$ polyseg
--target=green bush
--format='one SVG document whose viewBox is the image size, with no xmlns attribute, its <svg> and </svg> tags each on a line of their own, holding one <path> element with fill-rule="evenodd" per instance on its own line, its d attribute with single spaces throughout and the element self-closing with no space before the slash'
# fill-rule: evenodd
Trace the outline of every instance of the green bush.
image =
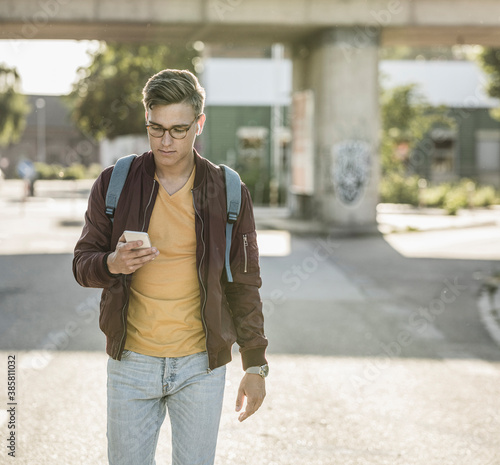
<svg viewBox="0 0 500 465">
<path fill-rule="evenodd" d="M 75 164 L 66 168 L 65 167 L 63 179 L 68 180 L 72 180 L 85 179 L 86 175 L 86 171 L 87 171 L 85 166 L 80 164 Z"/>
<path fill-rule="evenodd" d="M 433 186 L 423 189 L 421 193 L 421 197 L 422 205 L 428 207 L 441 208 L 444 204 L 445 199 L 447 195 L 451 188 L 451 184 L 440 184 L 442 185 Z"/>
<path fill-rule="evenodd" d="M 98 163 L 93 163 L 88 167 L 87 174 L 87 178 L 90 179 L 95 179 L 99 176 L 103 169 L 101 165 Z"/>
<path fill-rule="evenodd" d="M 455 215 L 459 209 L 469 207 L 468 195 L 467 191 L 464 187 L 460 185 L 456 185 L 449 190 L 444 199 L 443 206 L 447 213 L 451 215 Z"/>
<path fill-rule="evenodd" d="M 418 178 L 420 177 L 416 176 L 406 177 L 398 173 L 394 172 L 393 173 L 389 173 L 382 179 L 380 187 L 380 195 L 382 203 L 401 203 L 414 205 L 418 205 L 419 197 Z"/>
<path fill-rule="evenodd" d="M 37 179 L 47 180 L 62 179 L 64 175 L 64 169 L 61 165 L 53 164 L 49 164 L 38 162 L 35 163 L 35 167 L 37 175 Z"/>
<path fill-rule="evenodd" d="M 102 170 L 101 166 L 98 164 L 93 164 L 87 167 L 81 164 L 75 164 L 68 167 L 63 167 L 62 165 L 54 164 L 49 164 L 37 162 L 35 165 L 37 175 L 37 179 L 46 180 L 65 179 L 63 180 L 96 179 Z"/>
<path fill-rule="evenodd" d="M 451 184 L 447 183 L 432 186 L 428 186 L 419 192 L 418 183 L 418 176 L 406 177 L 397 173 L 390 173 L 382 179 L 380 187 L 381 202 L 390 203 L 404 203 L 414 205 L 419 205 L 419 193 L 422 206 L 428 207 L 443 208 L 450 214 L 455 215 L 460 208 L 477 207 L 487 207 L 499 203 L 498 192 L 491 186 L 481 186 L 477 187 L 474 182 L 469 179 L 462 179 L 459 183 Z"/>
<path fill-rule="evenodd" d="M 495 189 L 491 186 L 482 186 L 477 188 L 473 195 L 473 205 L 476 207 L 487 207 L 493 205 L 497 202 L 497 197 Z"/>
</svg>

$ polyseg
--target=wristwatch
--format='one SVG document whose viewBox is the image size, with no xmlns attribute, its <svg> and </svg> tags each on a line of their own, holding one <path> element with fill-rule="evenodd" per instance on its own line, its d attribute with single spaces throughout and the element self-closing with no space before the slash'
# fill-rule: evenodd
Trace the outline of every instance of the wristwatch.
<svg viewBox="0 0 500 465">
<path fill-rule="evenodd" d="M 246 372 L 247 373 L 260 375 L 262 378 L 266 378 L 268 376 L 269 372 L 269 368 L 268 364 L 265 364 L 261 366 L 256 366 L 250 367 L 245 370 Z"/>
</svg>

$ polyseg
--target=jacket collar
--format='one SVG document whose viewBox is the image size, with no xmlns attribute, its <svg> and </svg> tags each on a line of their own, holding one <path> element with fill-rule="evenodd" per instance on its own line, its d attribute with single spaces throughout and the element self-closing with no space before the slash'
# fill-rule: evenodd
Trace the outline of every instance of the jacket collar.
<svg viewBox="0 0 500 465">
<path fill-rule="evenodd" d="M 152 151 L 150 150 L 150 151 L 145 153 L 142 155 L 143 161 L 143 169 L 148 176 L 154 179 L 155 173 L 155 166 L 154 157 Z"/>
<path fill-rule="evenodd" d="M 195 160 L 195 165 L 196 169 L 195 178 L 193 185 L 193 189 L 197 189 L 205 180 L 207 169 L 207 160 L 200 156 L 196 150 L 197 149 L 193 149 Z"/>
</svg>

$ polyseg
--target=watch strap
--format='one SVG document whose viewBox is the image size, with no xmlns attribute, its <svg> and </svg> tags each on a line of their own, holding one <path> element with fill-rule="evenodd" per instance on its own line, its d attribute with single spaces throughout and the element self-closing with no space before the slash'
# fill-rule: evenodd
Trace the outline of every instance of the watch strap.
<svg viewBox="0 0 500 465">
<path fill-rule="evenodd" d="M 259 375 L 264 378 L 267 376 L 269 369 L 268 365 L 264 365 L 260 366 L 256 366 L 250 367 L 245 370 L 246 373 Z"/>
</svg>

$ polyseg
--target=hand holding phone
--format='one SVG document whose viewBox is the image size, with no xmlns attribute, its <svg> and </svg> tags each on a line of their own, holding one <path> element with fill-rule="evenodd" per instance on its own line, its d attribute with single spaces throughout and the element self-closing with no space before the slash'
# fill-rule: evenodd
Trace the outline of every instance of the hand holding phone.
<svg viewBox="0 0 500 465">
<path fill-rule="evenodd" d="M 132 249 L 133 250 L 148 248 L 152 247 L 151 242 L 149 236 L 147 232 L 132 231 L 126 230 L 125 232 L 124 230 L 124 235 L 126 242 L 141 241 L 142 241 L 142 245 L 136 248 Z"/>
<path fill-rule="evenodd" d="M 159 250 L 151 246 L 151 242 L 147 233 L 136 231 L 124 231 L 117 244 L 115 251 L 107 256 L 107 266 L 110 273 L 114 275 L 121 274 L 130 274 L 156 258 L 159 254 Z M 138 241 L 142 241 L 142 245 L 137 247 L 131 244 L 129 244 Z"/>
</svg>

